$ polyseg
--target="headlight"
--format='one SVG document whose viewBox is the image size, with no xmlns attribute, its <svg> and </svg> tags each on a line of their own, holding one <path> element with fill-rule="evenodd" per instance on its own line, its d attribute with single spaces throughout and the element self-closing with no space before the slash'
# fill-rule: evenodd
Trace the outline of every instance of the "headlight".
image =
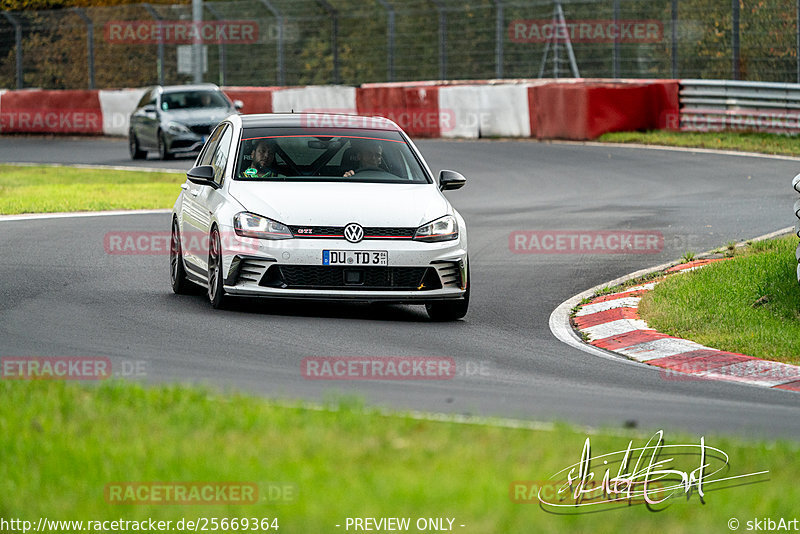
<svg viewBox="0 0 800 534">
<path fill-rule="evenodd" d="M 279 222 L 260 216 L 245 212 L 241 212 L 234 216 L 233 220 L 235 232 L 238 236 L 275 240 L 292 238 L 293 236 L 289 228 L 285 225 Z"/>
<path fill-rule="evenodd" d="M 458 226 L 455 217 L 451 215 L 447 215 L 418 228 L 413 239 L 428 242 L 436 242 L 458 239 Z"/>
<path fill-rule="evenodd" d="M 167 125 L 167 129 L 172 133 L 191 133 L 191 130 L 186 126 L 180 123 L 171 121 Z"/>
</svg>

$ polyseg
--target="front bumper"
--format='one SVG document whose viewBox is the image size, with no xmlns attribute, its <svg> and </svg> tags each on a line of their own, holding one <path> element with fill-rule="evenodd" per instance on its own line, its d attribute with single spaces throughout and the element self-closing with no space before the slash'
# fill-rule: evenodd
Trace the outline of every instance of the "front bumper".
<svg viewBox="0 0 800 534">
<path fill-rule="evenodd" d="M 427 243 L 410 240 L 367 240 L 354 244 L 342 239 L 321 239 L 299 238 L 275 241 L 244 238 L 235 235 L 231 228 L 221 233 L 228 238 L 223 240 L 224 289 L 227 294 L 307 299 L 423 303 L 433 301 L 463 298 L 467 285 L 467 252 L 460 239 L 438 243 Z M 373 251 L 388 251 L 387 266 L 322 266 L 322 250 Z"/>
</svg>

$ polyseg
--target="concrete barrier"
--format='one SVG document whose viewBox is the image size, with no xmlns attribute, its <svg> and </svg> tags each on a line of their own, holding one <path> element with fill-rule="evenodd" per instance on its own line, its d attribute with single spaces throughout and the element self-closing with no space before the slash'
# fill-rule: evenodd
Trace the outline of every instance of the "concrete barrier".
<svg viewBox="0 0 800 534">
<path fill-rule="evenodd" d="M 83 90 L 58 91 L 54 90 L 22 90 L 3 93 L 2 108 L 0 112 L 0 133 L 34 133 L 103 134 L 102 112 L 97 91 Z"/>
<path fill-rule="evenodd" d="M 678 115 L 677 81 L 652 83 L 611 83 L 586 81 L 581 83 L 554 83 L 530 87 L 529 92 L 529 103 L 531 118 L 531 134 L 539 138 L 556 138 L 578 140 L 594 139 L 606 132 L 657 129 L 667 126 L 667 117 Z"/>
<path fill-rule="evenodd" d="M 102 113 L 103 129 L 103 135 L 122 136 L 127 136 L 129 127 L 130 116 L 144 93 L 146 89 L 142 88 L 140 89 L 104 90 L 99 90 L 99 99 Z"/>
<path fill-rule="evenodd" d="M 232 101 L 239 100 L 244 104 L 241 113 L 245 114 L 268 113 L 273 112 L 272 99 L 273 92 L 281 88 L 273 87 L 223 87 L 222 90 Z"/>
<path fill-rule="evenodd" d="M 388 84 L 369 84 L 358 89 L 356 93 L 356 103 L 357 113 L 370 116 L 380 116 L 388 118 L 396 123 L 409 135 L 415 137 L 440 137 L 441 133 L 440 126 L 441 121 L 438 95 L 439 87 L 429 83 L 412 83 L 407 86 L 396 83 Z"/>
<path fill-rule="evenodd" d="M 356 88 L 345 86 L 307 86 L 307 87 L 287 89 L 277 89 L 272 94 L 272 111 L 277 113 L 300 112 L 335 113 L 356 114 Z"/>
<path fill-rule="evenodd" d="M 575 80 L 477 81 L 450 82 L 403 82 L 380 84 L 365 84 L 358 88 L 344 86 L 272 87 L 224 87 L 224 92 L 233 100 L 241 100 L 244 104 L 243 113 L 304 112 L 355 114 L 384 116 L 396 122 L 412 137 L 476 138 L 483 137 L 525 137 L 579 139 L 591 139 L 610 131 L 668 128 L 679 129 L 678 81 L 672 80 L 615 81 Z M 145 89 L 91 91 L 6 91 L 0 95 L 0 132 L 105 134 L 123 136 L 127 134 L 129 116 Z"/>
</svg>

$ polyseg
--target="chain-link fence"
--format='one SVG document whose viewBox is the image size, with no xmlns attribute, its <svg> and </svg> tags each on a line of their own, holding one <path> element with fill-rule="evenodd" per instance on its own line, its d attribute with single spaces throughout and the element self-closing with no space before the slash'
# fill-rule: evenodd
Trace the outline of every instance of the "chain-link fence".
<svg viewBox="0 0 800 534">
<path fill-rule="evenodd" d="M 112 88 L 193 82 L 193 57 L 203 57 L 202 80 L 230 86 L 300 85 L 330 83 L 354 84 L 410 80 L 563 77 L 608 78 L 705 78 L 800 82 L 799 0 L 392 0 L 235 0 L 203 2 L 203 23 L 192 24 L 192 4 L 140 4 L 41 11 L 0 12 L 0 88 Z M 191 42 L 202 41 L 202 54 L 193 56 Z"/>
</svg>

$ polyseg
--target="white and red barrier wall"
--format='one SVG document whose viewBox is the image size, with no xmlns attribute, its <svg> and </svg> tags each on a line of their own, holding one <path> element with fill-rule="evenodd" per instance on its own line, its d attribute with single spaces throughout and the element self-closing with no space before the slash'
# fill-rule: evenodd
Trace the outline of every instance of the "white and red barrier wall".
<svg viewBox="0 0 800 534">
<path fill-rule="evenodd" d="M 473 138 L 486 137 L 528 137 L 584 140 L 595 138 L 606 132 L 667 128 L 676 129 L 679 113 L 678 80 L 646 80 L 612 81 L 580 80 L 526 80 L 366 84 L 359 87 L 339 86 L 275 87 L 223 87 L 229 98 L 244 102 L 243 113 L 306 112 L 378 115 L 394 120 L 413 137 Z M 0 133 L 30 133 L 127 135 L 129 117 L 145 89 L 118 90 L 40 90 L 0 91 Z"/>
</svg>

